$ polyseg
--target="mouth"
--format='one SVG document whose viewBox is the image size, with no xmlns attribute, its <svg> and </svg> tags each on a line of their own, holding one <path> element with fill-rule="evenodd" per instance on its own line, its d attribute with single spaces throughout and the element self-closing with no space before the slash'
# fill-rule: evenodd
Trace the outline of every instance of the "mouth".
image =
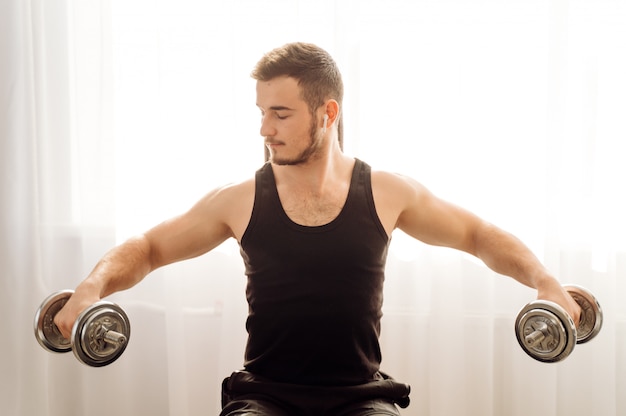
<svg viewBox="0 0 626 416">
<path fill-rule="evenodd" d="M 284 145 L 284 143 L 276 141 L 265 141 L 265 146 L 267 146 L 269 148 L 274 148 L 278 146 Z"/>
</svg>

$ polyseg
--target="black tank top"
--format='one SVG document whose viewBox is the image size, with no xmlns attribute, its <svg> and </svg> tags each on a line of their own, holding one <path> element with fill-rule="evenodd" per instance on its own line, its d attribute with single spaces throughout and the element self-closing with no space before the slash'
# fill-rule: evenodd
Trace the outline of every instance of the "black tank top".
<svg viewBox="0 0 626 416">
<path fill-rule="evenodd" d="M 249 309 L 246 325 L 248 336 L 245 357 L 245 369 L 276 381 L 315 385 L 345 385 L 358 384 L 377 379 L 381 356 L 378 338 L 382 313 L 384 271 L 389 240 L 375 210 L 371 186 L 371 168 L 357 158 L 352 174 L 350 187 L 344 207 L 334 220 L 322 226 L 302 226 L 292 221 L 284 211 L 280 202 L 271 165 L 267 163 L 256 174 L 254 206 L 249 224 L 241 240 L 240 245 L 248 279 L 246 293 Z"/>
</svg>

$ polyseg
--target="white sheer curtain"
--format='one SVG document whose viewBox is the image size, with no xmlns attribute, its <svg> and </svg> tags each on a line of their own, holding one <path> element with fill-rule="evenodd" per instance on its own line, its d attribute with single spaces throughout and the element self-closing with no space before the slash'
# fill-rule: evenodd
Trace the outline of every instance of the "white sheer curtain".
<svg viewBox="0 0 626 416">
<path fill-rule="evenodd" d="M 263 161 L 251 68 L 264 51 L 296 39 L 317 43 L 335 55 L 345 78 L 346 151 L 377 167 L 412 175 L 443 197 L 467 207 L 521 237 L 562 281 L 585 285 L 601 299 L 606 322 L 600 335 L 559 364 L 542 364 L 527 357 L 516 343 L 513 327 L 516 313 L 535 292 L 494 273 L 459 252 L 429 247 L 395 233 L 388 262 L 382 341 L 384 370 L 413 386 L 412 403 L 403 415 L 622 415 L 626 413 L 626 257 L 623 140 L 626 135 L 626 5 L 618 0 L 415 1 L 185 1 L 7 0 L 0 3 L 0 178 L 2 201 L 0 215 L 0 309 L 5 337 L 0 356 L 0 407 L 3 415 L 194 415 L 218 413 L 220 379 L 241 366 L 245 334 L 244 275 L 236 244 L 229 242 L 203 257 L 161 269 L 132 290 L 112 296 L 131 317 L 132 337 L 125 354 L 114 365 L 96 369 L 83 366 L 70 355 L 44 353 L 32 336 L 32 319 L 39 302 L 52 291 L 74 287 L 111 245 L 181 211 L 214 186 L 249 176 Z"/>
</svg>

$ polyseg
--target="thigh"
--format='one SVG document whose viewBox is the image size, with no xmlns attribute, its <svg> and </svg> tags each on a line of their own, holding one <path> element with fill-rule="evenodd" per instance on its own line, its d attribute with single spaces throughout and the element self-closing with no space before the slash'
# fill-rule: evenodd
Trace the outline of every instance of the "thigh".
<svg viewBox="0 0 626 416">
<path fill-rule="evenodd" d="M 334 415 L 338 416 L 399 416 L 400 414 L 398 409 L 395 404 L 387 400 L 377 399 L 375 400 L 369 400 L 352 404 L 343 408 Z"/>
<path fill-rule="evenodd" d="M 235 399 L 227 403 L 221 411 L 220 416 L 288 416 L 289 414 L 285 409 L 269 400 L 259 397 L 249 396 Z"/>
</svg>

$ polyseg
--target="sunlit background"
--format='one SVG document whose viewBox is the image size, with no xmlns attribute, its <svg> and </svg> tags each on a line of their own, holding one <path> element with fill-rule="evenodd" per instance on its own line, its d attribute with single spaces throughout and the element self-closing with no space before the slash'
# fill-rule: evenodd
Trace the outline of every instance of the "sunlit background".
<svg viewBox="0 0 626 416">
<path fill-rule="evenodd" d="M 208 1 L 194 0 L 8 0 L 0 6 L 0 100 L 2 222 L 0 309 L 5 317 L 2 328 L 12 339 L 3 345 L 0 361 L 0 400 L 8 415 L 94 415 L 117 414 L 185 415 L 218 414 L 220 380 L 241 366 L 245 335 L 245 279 L 236 241 L 229 241 L 203 257 L 158 270 L 134 289 L 111 297 L 128 311 L 134 331 L 124 357 L 109 367 L 94 369 L 80 365 L 72 356 L 44 352 L 32 337 L 32 318 L 40 300 L 53 291 L 76 286 L 108 248 L 184 210 L 214 187 L 250 177 L 263 163 L 263 143 L 251 69 L 263 53 L 291 41 L 314 42 L 331 52 L 344 76 L 345 151 L 375 167 L 412 176 L 440 196 L 469 209 L 520 237 L 563 282 L 585 285 L 597 295 L 605 311 L 605 325 L 597 340 L 577 347 L 565 362 L 547 365 L 530 360 L 517 345 L 513 328 L 516 313 L 536 292 L 494 273 L 461 253 L 426 246 L 396 231 L 393 236 L 388 263 L 382 338 L 383 370 L 413 386 L 412 404 L 402 415 L 622 415 L 626 413 L 626 202 L 624 193 L 626 116 L 626 3 L 619 0 L 411 0 L 266 0 Z"/>
</svg>

